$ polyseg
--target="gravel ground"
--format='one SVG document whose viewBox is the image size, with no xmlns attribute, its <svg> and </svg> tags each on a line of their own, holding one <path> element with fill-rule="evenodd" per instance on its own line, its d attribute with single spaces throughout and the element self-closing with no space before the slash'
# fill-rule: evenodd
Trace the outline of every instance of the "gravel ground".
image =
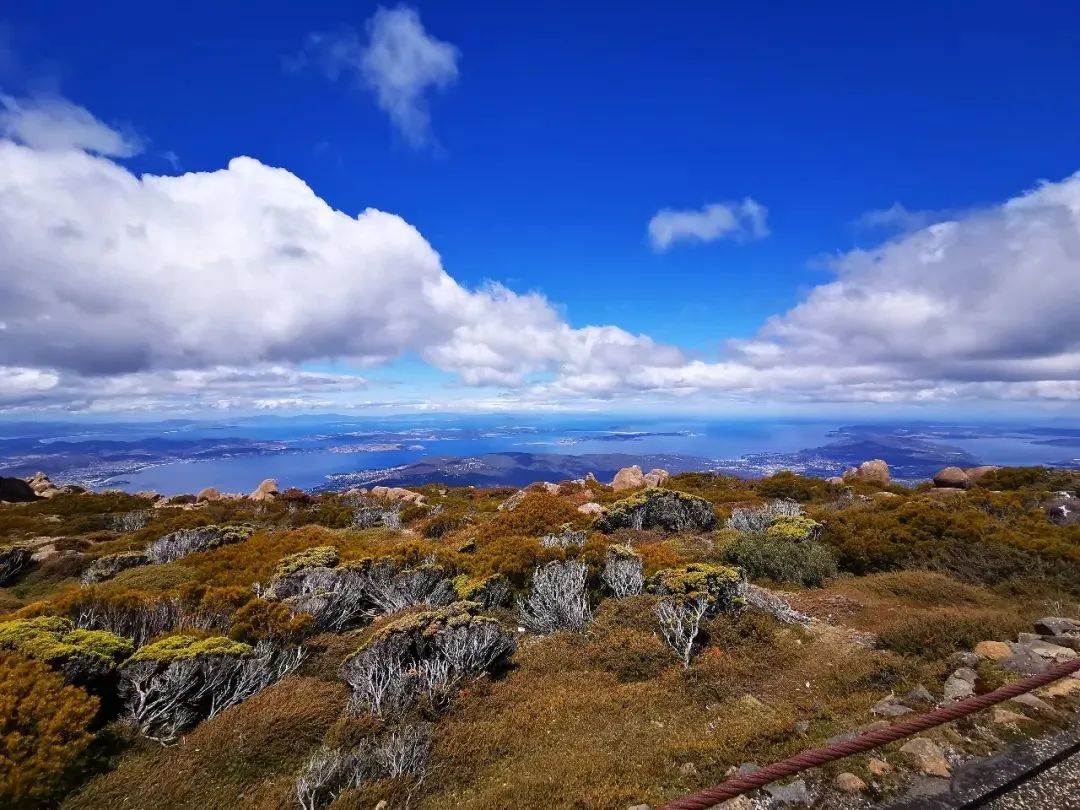
<svg viewBox="0 0 1080 810">
<path fill-rule="evenodd" d="M 1019 786 L 1009 793 L 984 806 L 989 810 L 1075 810 L 1080 807 L 1080 753 L 1077 753 Z"/>
</svg>

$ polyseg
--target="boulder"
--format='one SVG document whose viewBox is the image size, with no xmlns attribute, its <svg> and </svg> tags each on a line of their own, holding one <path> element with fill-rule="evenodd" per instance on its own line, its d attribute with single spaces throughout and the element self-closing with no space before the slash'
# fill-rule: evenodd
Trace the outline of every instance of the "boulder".
<svg viewBox="0 0 1080 810">
<path fill-rule="evenodd" d="M 919 737 L 910 740 L 900 748 L 900 752 L 907 758 L 911 765 L 925 775 L 946 778 L 951 777 L 951 769 L 940 747 L 929 738 Z"/>
<path fill-rule="evenodd" d="M 826 479 L 826 482 L 833 485 L 842 485 L 845 483 L 843 477 L 839 476 L 833 476 Z"/>
<path fill-rule="evenodd" d="M 638 464 L 618 470 L 610 485 L 616 492 L 631 489 L 639 488 L 646 485 L 644 474 Z"/>
<path fill-rule="evenodd" d="M 396 487 L 376 486 L 371 489 L 370 496 L 393 503 L 408 503 L 416 505 L 423 505 L 426 501 L 426 497 L 420 493 L 400 487 Z"/>
<path fill-rule="evenodd" d="M 264 501 L 276 499 L 280 493 L 275 479 L 265 479 L 248 497 L 254 501 Z"/>
<path fill-rule="evenodd" d="M 891 479 L 889 467 L 885 460 L 875 459 L 863 462 L 858 468 L 851 468 L 842 475 L 844 483 L 859 482 L 873 484 L 879 486 L 885 486 L 889 484 Z"/>
<path fill-rule="evenodd" d="M 644 476 L 644 482 L 647 487 L 662 487 L 670 478 L 668 471 L 659 468 L 655 468 Z"/>
<path fill-rule="evenodd" d="M 587 515 L 598 517 L 604 514 L 606 510 L 601 504 L 594 502 L 588 502 L 578 506 L 577 511 Z"/>
<path fill-rule="evenodd" d="M 1058 617 L 1045 617 L 1036 621 L 1034 625 L 1036 633 L 1041 635 L 1056 636 L 1063 636 L 1074 633 L 1080 634 L 1080 623 L 1071 619 Z"/>
<path fill-rule="evenodd" d="M 38 495 L 28 482 L 18 478 L 12 477 L 0 477 L 0 502 L 19 503 L 30 502 L 38 500 Z"/>
<path fill-rule="evenodd" d="M 981 479 L 987 475 L 1000 469 L 1000 467 L 988 465 L 984 465 L 966 469 L 965 472 L 971 485 L 978 485 Z"/>
<path fill-rule="evenodd" d="M 150 490 L 140 491 L 136 493 L 136 497 L 146 499 L 155 502 L 161 500 L 163 496 L 158 492 Z"/>
<path fill-rule="evenodd" d="M 43 496 L 44 492 L 56 488 L 44 472 L 39 471 L 29 478 L 27 482 L 36 495 Z"/>
<path fill-rule="evenodd" d="M 965 489 L 970 486 L 970 481 L 967 474 L 959 467 L 951 466 L 938 471 L 933 477 L 933 483 L 935 487 L 942 488 Z"/>
<path fill-rule="evenodd" d="M 212 502 L 222 500 L 222 493 L 216 488 L 212 487 L 208 487 L 201 490 L 196 496 L 196 502 Z"/>
</svg>

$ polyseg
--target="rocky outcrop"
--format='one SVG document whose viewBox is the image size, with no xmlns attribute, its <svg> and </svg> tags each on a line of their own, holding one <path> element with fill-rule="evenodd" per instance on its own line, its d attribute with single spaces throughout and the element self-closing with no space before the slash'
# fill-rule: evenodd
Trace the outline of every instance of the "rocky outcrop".
<svg viewBox="0 0 1080 810">
<path fill-rule="evenodd" d="M 576 507 L 578 511 L 584 514 L 598 517 L 604 514 L 606 510 L 602 505 L 596 502 L 587 502 Z"/>
<path fill-rule="evenodd" d="M 265 479 L 248 497 L 254 501 L 264 501 L 276 499 L 280 494 L 276 480 L 271 479 Z"/>
<path fill-rule="evenodd" d="M 842 480 L 846 483 L 859 482 L 873 484 L 879 486 L 885 486 L 889 484 L 891 479 L 889 466 L 884 460 L 876 459 L 863 462 L 858 468 L 852 468 L 843 473 Z"/>
<path fill-rule="evenodd" d="M 670 472 L 659 468 L 655 468 L 644 476 L 645 485 L 651 487 L 662 487 L 670 478 Z"/>
<path fill-rule="evenodd" d="M 406 503 L 416 505 L 422 505 L 426 503 L 426 497 L 420 493 L 400 487 L 396 487 L 376 486 L 371 489 L 370 496 L 393 503 Z"/>
<path fill-rule="evenodd" d="M 222 499 L 222 493 L 216 488 L 212 487 L 208 487 L 203 489 L 197 494 L 196 499 L 197 502 L 214 502 Z"/>
<path fill-rule="evenodd" d="M 971 485 L 979 485 L 981 479 L 987 475 L 1001 469 L 998 466 L 984 465 L 966 469 L 965 472 Z"/>
<path fill-rule="evenodd" d="M 645 486 L 645 481 L 642 469 L 637 465 L 633 465 L 619 470 L 614 477 L 610 485 L 616 492 L 621 491 L 638 488 Z"/>
<path fill-rule="evenodd" d="M 13 477 L 0 477 L 0 502 L 17 503 L 31 502 L 37 500 L 39 496 L 37 494 L 29 483 L 21 479 Z"/>
<path fill-rule="evenodd" d="M 968 474 L 962 469 L 958 467 L 952 466 L 938 471 L 933 477 L 933 483 L 936 488 L 967 489 L 971 484 Z"/>
<path fill-rule="evenodd" d="M 668 531 L 711 531 L 716 525 L 717 519 L 713 505 L 707 500 L 681 492 L 657 488 L 647 490 L 615 503 L 604 517 L 597 521 L 597 528 L 605 532 L 611 532 L 621 528 L 644 529 L 662 529 Z"/>
<path fill-rule="evenodd" d="M 642 470 L 637 464 L 632 466 L 620 469 L 616 474 L 610 485 L 616 492 L 645 487 L 661 487 L 670 479 L 670 474 L 666 470 L 655 468 L 645 475 Z"/>
</svg>

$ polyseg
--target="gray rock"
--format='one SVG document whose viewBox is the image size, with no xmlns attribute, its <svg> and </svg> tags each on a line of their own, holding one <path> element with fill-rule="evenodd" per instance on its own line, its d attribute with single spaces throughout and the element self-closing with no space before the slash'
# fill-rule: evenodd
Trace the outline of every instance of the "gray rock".
<svg viewBox="0 0 1080 810">
<path fill-rule="evenodd" d="M 760 766 L 755 763 L 750 762 L 746 762 L 739 765 L 735 772 L 736 775 L 741 776 L 746 776 L 754 773 L 761 769 Z"/>
<path fill-rule="evenodd" d="M 1071 619 L 1058 617 L 1045 617 L 1033 623 L 1035 630 L 1039 635 L 1054 636 L 1061 636 L 1071 633 L 1080 633 L 1080 623 Z"/>
<path fill-rule="evenodd" d="M 965 699 L 973 696 L 975 692 L 974 688 L 977 677 L 976 673 L 968 668 L 959 668 L 947 680 L 943 689 L 943 697 L 946 702 Z"/>
<path fill-rule="evenodd" d="M 1042 638 L 1046 643 L 1074 650 L 1080 653 L 1080 636 L 1072 635 L 1066 636 L 1062 635 L 1060 636 L 1046 636 Z"/>
<path fill-rule="evenodd" d="M 912 712 L 912 709 L 897 702 L 895 696 L 890 695 L 877 703 L 871 708 L 871 712 L 876 715 L 883 717 L 898 717 Z"/>
<path fill-rule="evenodd" d="M 784 785 L 780 785 L 775 783 L 765 786 L 764 791 L 776 802 L 782 804 L 793 804 L 810 805 L 812 801 L 804 780 L 797 779 Z"/>
<path fill-rule="evenodd" d="M 1025 646 L 1017 645 L 1015 654 L 1010 657 L 999 662 L 1000 666 L 1008 671 L 1024 675 L 1040 674 L 1047 671 L 1051 665 L 1047 659 L 1037 655 Z"/>
<path fill-rule="evenodd" d="M 1021 642 L 1021 647 L 1034 655 L 1055 663 L 1061 663 L 1075 659 L 1077 655 L 1075 650 L 1045 641 L 1040 637 L 1035 637 L 1035 640 Z"/>
<path fill-rule="evenodd" d="M 905 699 L 906 703 L 935 703 L 935 696 L 921 684 L 920 684 L 909 692 Z"/>
<path fill-rule="evenodd" d="M 972 668 L 977 666 L 979 662 L 979 657 L 972 652 L 964 651 L 953 654 L 949 659 L 950 663 L 960 667 Z"/>
<path fill-rule="evenodd" d="M 800 720 L 795 723 L 793 729 L 794 733 L 800 736 L 805 736 L 811 726 L 808 720 Z"/>
</svg>

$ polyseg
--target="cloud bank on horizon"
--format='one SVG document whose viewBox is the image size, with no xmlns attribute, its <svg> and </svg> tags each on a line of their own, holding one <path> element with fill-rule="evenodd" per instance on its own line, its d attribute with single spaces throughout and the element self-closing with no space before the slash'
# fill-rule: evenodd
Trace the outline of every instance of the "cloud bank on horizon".
<svg viewBox="0 0 1080 810">
<path fill-rule="evenodd" d="M 399 216 L 369 207 L 355 216 L 333 208 L 293 172 L 239 156 L 217 171 L 137 176 L 120 162 L 143 149 L 142 139 L 102 122 L 90 111 L 59 96 L 21 98 L 0 95 L 0 412 L 335 408 L 406 402 L 374 387 L 367 371 L 413 356 L 459 383 L 442 407 L 513 408 L 575 407 L 600 402 L 732 401 L 921 403 L 966 400 L 1074 401 L 1080 399 L 1080 173 L 979 210 L 935 215 L 895 206 L 867 215 L 864 226 L 900 231 L 876 247 L 837 254 L 827 261 L 835 278 L 806 292 L 794 307 L 769 317 L 751 339 L 729 339 L 718 326 L 719 353 L 710 357 L 612 325 L 572 325 L 556 303 L 537 291 L 519 292 L 497 283 L 470 289 L 452 276 L 421 233 Z M 381 8 L 369 22 L 366 42 L 353 32 L 309 37 L 303 56 L 332 76 L 360 80 L 410 144 L 423 147 L 432 137 L 426 94 L 457 79 L 459 51 L 426 33 L 415 10 Z M 661 209 L 647 225 L 649 241 L 656 252 L 725 239 L 746 243 L 769 236 L 767 207 L 748 197 L 689 210 Z M 349 371 L 315 370 L 345 364 Z M 437 407 L 420 399 L 409 407 Z"/>
</svg>

